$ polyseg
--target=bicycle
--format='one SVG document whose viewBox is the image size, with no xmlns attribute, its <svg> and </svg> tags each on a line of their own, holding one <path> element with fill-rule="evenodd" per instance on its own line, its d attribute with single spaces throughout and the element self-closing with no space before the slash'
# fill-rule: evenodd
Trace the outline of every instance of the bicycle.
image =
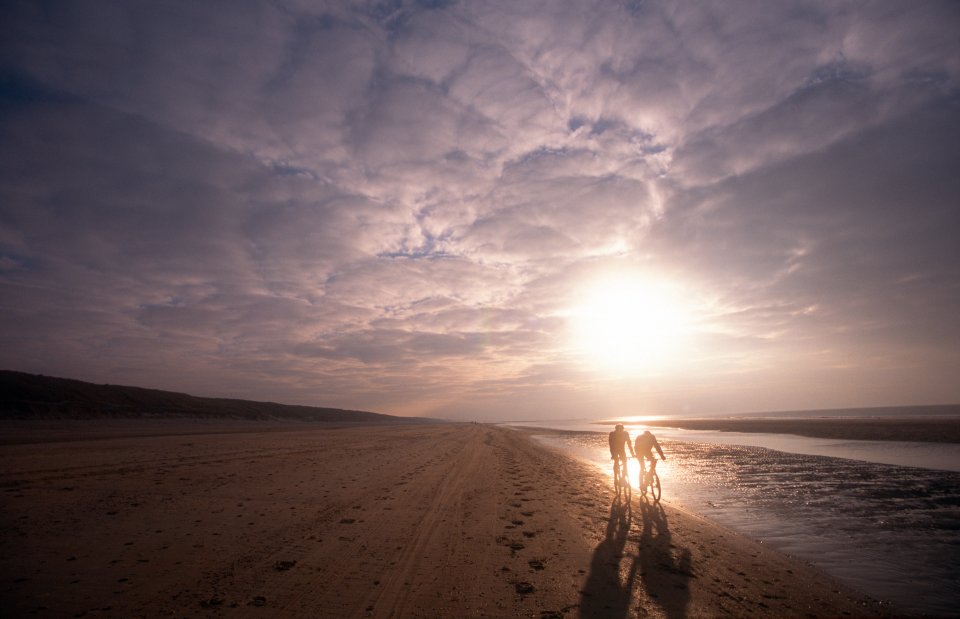
<svg viewBox="0 0 960 619">
<path fill-rule="evenodd" d="M 660 479 L 656 471 L 656 467 L 658 459 L 651 456 L 650 461 L 649 469 L 644 470 L 642 457 L 640 458 L 641 464 L 641 485 L 640 483 L 641 496 L 646 497 L 649 489 L 650 495 L 655 503 L 660 501 L 662 491 Z"/>
<path fill-rule="evenodd" d="M 628 503 L 631 499 L 632 494 L 632 490 L 629 479 L 628 464 L 626 457 L 614 458 L 614 485 L 617 499 L 625 498 Z"/>
</svg>

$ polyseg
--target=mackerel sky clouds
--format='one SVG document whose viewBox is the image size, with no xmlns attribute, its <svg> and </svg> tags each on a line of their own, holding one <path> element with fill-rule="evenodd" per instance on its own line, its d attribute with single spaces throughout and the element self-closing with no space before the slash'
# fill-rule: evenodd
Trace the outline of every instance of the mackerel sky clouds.
<svg viewBox="0 0 960 619">
<path fill-rule="evenodd" d="M 413 2 L 199 1 L 4 2 L 0 23 L 0 368 L 212 395 L 436 416 L 492 419 L 753 410 L 960 402 L 960 5 L 950 1 L 888 2 L 424 1 Z"/>
</svg>

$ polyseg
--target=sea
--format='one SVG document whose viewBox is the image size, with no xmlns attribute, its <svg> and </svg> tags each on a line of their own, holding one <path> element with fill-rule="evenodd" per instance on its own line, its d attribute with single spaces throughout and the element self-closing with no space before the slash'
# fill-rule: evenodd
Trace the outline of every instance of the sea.
<svg viewBox="0 0 960 619">
<path fill-rule="evenodd" d="M 843 582 L 905 613 L 920 616 L 960 616 L 960 444 L 823 439 L 780 434 L 707 431 L 645 426 L 641 420 L 623 420 L 632 437 L 648 428 L 656 435 L 668 458 L 657 465 L 663 488 L 663 500 L 702 515 L 729 528 L 818 567 Z M 562 433 L 534 434 L 537 439 L 612 474 L 606 436 L 615 420 L 538 421 L 508 423 L 504 425 L 567 431 Z M 817 410 L 815 417 L 829 418 L 829 414 Z"/>
</svg>

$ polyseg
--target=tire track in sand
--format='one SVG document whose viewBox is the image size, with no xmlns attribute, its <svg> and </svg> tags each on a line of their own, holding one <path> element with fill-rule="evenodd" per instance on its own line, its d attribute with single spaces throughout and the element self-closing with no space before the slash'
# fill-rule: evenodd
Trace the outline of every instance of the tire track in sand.
<svg viewBox="0 0 960 619">
<path fill-rule="evenodd" d="M 426 550 L 433 546 L 443 546 L 446 538 L 458 538 L 463 519 L 463 498 L 466 481 L 476 473 L 482 444 L 482 433 L 474 429 L 462 447 L 447 464 L 447 469 L 413 534 L 378 593 L 365 601 L 353 615 L 355 619 L 365 618 L 382 619 L 404 616 L 404 610 L 412 593 L 411 585 L 423 559 L 430 554 Z"/>
</svg>

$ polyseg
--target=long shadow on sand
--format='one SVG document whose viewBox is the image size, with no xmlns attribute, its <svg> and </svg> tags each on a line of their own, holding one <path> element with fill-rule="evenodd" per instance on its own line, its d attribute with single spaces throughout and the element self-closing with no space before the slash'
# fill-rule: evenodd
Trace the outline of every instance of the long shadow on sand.
<svg viewBox="0 0 960 619">
<path fill-rule="evenodd" d="M 651 503 L 643 499 L 639 504 L 641 533 L 638 545 L 637 558 L 643 578 L 643 582 L 647 595 L 659 605 L 669 619 L 682 619 L 686 617 L 690 596 L 689 581 L 692 577 L 692 565 L 690 549 L 674 547 L 665 512 L 659 503 Z"/>
<path fill-rule="evenodd" d="M 638 502 L 640 516 L 640 536 L 630 536 L 633 519 L 632 505 L 615 501 L 611 507 L 605 537 L 595 549 L 585 585 L 581 593 L 580 616 L 587 619 L 622 619 L 629 616 L 635 586 L 642 582 L 647 597 L 662 609 L 668 619 L 682 619 L 686 617 L 690 596 L 688 581 L 692 577 L 691 554 L 688 549 L 676 549 L 672 542 L 666 514 L 660 505 L 642 500 Z M 635 555 L 627 547 L 628 541 L 638 541 Z"/>
<path fill-rule="evenodd" d="M 615 500 L 611 507 L 605 537 L 595 549 L 585 585 L 581 593 L 580 616 L 589 619 L 619 619 L 627 616 L 639 565 L 635 559 L 622 571 L 621 560 L 627 557 L 624 552 L 627 543 L 632 521 L 631 504 Z"/>
</svg>

